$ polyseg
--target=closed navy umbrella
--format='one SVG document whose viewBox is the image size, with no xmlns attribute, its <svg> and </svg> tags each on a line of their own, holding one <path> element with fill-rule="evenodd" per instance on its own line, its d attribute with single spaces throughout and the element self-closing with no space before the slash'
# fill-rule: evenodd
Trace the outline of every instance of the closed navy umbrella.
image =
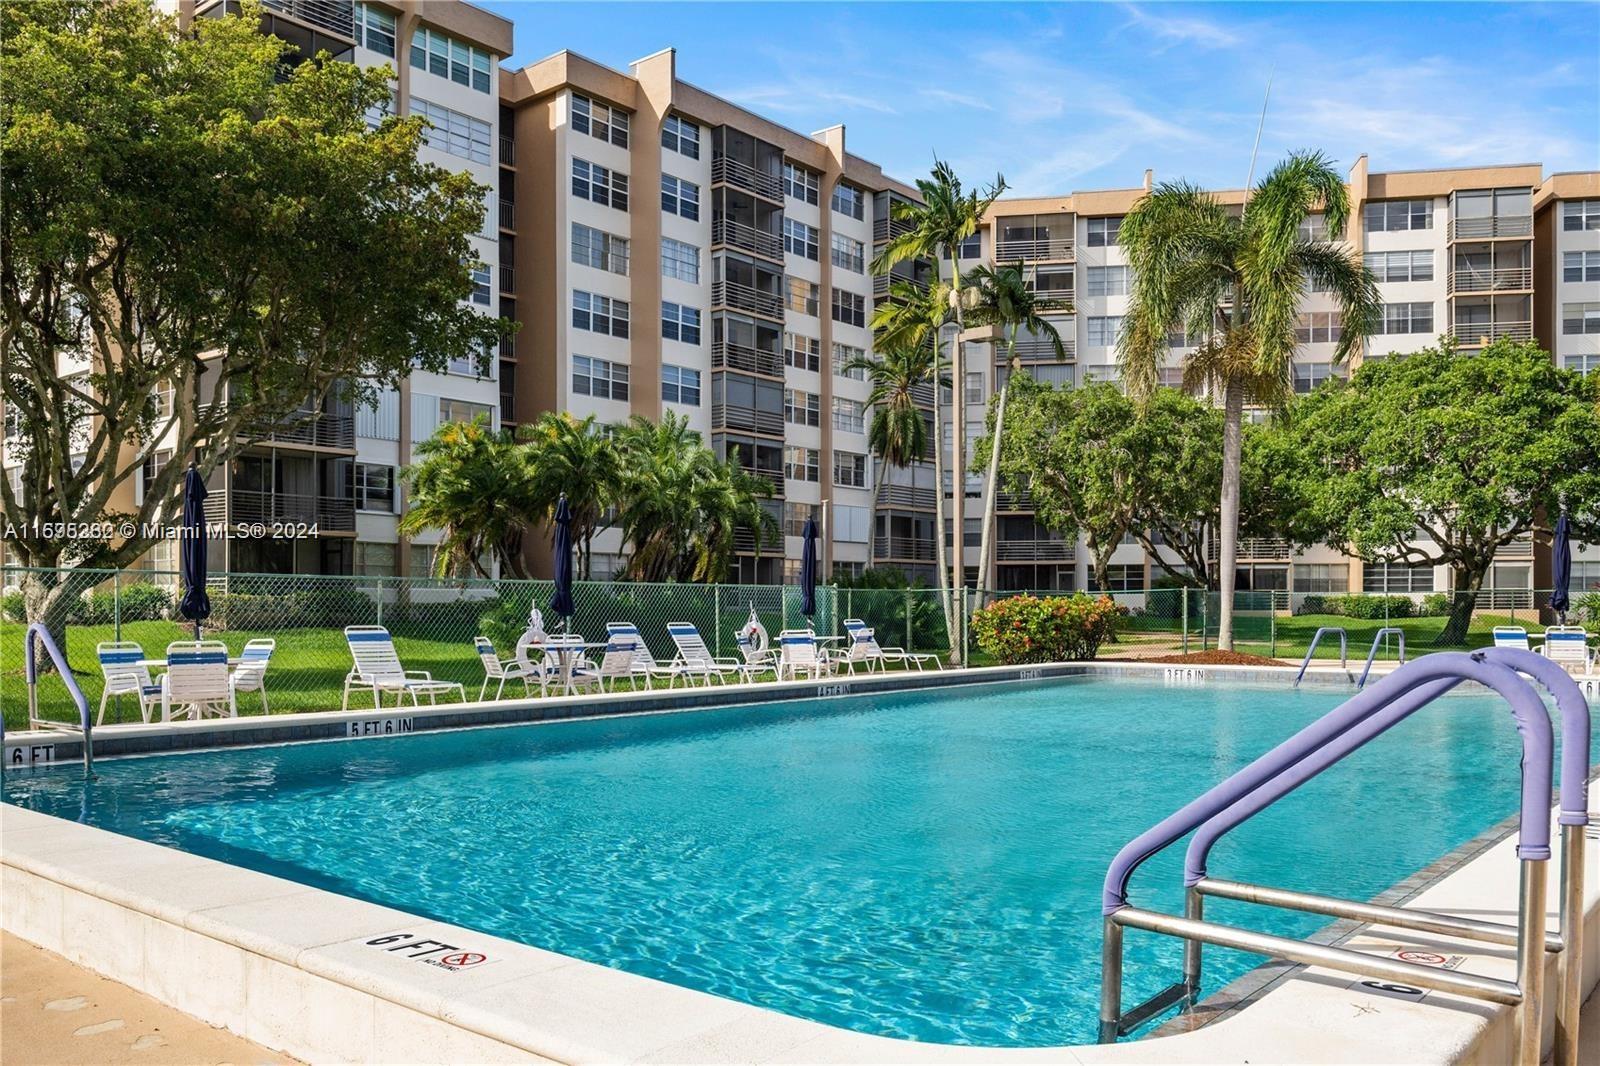
<svg viewBox="0 0 1600 1066">
<path fill-rule="evenodd" d="M 207 590 L 207 537 L 204 504 L 209 492 L 196 467 L 191 463 L 186 473 L 184 483 L 179 568 L 184 591 L 178 606 L 181 617 L 195 622 L 195 640 L 200 639 L 202 621 L 210 615 L 211 607 Z"/>
<path fill-rule="evenodd" d="M 802 533 L 802 549 L 800 578 L 802 590 L 801 612 L 808 617 L 816 612 L 817 556 L 816 545 L 818 533 L 817 524 L 814 517 L 808 517 Z"/>
<path fill-rule="evenodd" d="M 1550 601 L 1550 608 L 1558 613 L 1559 624 L 1566 624 L 1566 613 L 1570 606 L 1569 590 L 1571 578 L 1572 557 L 1568 516 L 1563 512 L 1558 519 L 1555 529 L 1552 550 L 1553 576 L 1553 589 Z"/>
<path fill-rule="evenodd" d="M 574 613 L 574 604 L 572 596 L 572 553 L 571 514 L 565 494 L 560 497 L 555 515 L 554 560 L 554 587 L 550 607 L 552 613 L 568 620 Z"/>
</svg>

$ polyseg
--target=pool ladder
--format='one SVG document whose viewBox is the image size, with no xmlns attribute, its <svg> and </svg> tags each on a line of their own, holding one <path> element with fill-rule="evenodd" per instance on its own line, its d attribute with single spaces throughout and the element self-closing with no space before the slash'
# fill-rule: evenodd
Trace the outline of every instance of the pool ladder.
<svg viewBox="0 0 1600 1066">
<path fill-rule="evenodd" d="M 1348 633 L 1342 626 L 1324 626 L 1315 631 L 1294 683 L 1297 688 L 1311 663 L 1317 646 L 1323 636 L 1337 633 L 1340 644 L 1341 667 L 1348 673 Z M 1404 665 L 1406 660 L 1405 633 L 1400 627 L 1382 627 L 1376 633 L 1357 686 L 1358 690 L 1364 688 L 1379 650 L 1386 637 L 1395 636 L 1398 642 L 1398 664 Z"/>
<path fill-rule="evenodd" d="M 29 728 L 67 731 L 81 734 L 83 763 L 86 770 L 92 769 L 92 728 L 90 707 L 63 654 L 48 630 L 42 623 L 35 622 L 29 625 L 24 636 L 25 660 L 25 674 L 28 693 Z M 40 718 L 38 714 L 38 675 L 37 646 L 42 644 L 61 677 L 79 713 L 79 722 L 75 724 Z M 4 723 L 0 720 L 0 744 L 4 738 Z M 0 769 L 4 768 L 5 759 L 0 759 Z"/>
<path fill-rule="evenodd" d="M 1578 686 L 1561 667 L 1530 651 L 1496 648 L 1474 653 L 1439 653 L 1402 665 L 1127 844 L 1110 864 L 1104 886 L 1100 1041 L 1112 1042 L 1174 1006 L 1193 1007 L 1199 996 L 1202 944 L 1213 944 L 1299 964 L 1320 966 L 1419 990 L 1430 989 L 1515 1007 L 1517 1066 L 1539 1066 L 1546 952 L 1558 956 L 1554 1066 L 1576 1066 L 1582 987 L 1583 855 L 1588 818 L 1589 708 Z M 1481 683 L 1508 701 L 1522 742 L 1522 776 L 1518 848 L 1521 872 L 1518 918 L 1514 925 L 1382 905 L 1209 877 L 1206 857 L 1220 837 L 1464 681 Z M 1516 947 L 1517 975 L 1514 981 L 1454 971 L 1249 930 L 1204 920 L 1204 899 L 1210 896 Z M 1182 979 L 1128 1010 L 1122 1008 L 1123 937 L 1128 928 L 1175 936 L 1184 941 Z M 1129 906 L 1126 893 L 1131 876 L 1143 862 L 1192 832 L 1185 859 L 1185 913 L 1182 917 Z M 1547 865 L 1551 855 L 1550 799 L 1553 770 L 1553 729 L 1544 702 L 1524 677 L 1530 677 L 1553 695 L 1562 725 L 1559 812 L 1561 843 L 1559 930 L 1546 932 Z"/>
</svg>

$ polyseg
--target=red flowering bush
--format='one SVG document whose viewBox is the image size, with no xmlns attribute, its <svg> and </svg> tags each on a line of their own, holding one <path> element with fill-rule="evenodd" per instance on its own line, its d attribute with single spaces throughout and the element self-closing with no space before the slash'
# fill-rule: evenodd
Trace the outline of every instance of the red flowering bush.
<svg viewBox="0 0 1600 1066">
<path fill-rule="evenodd" d="M 1042 598 L 1029 595 L 1012 596 L 972 612 L 972 633 L 980 648 L 1003 665 L 1025 664 L 1094 659 L 1101 644 L 1114 637 L 1120 610 L 1108 596 L 1093 598 L 1083 593 Z"/>
</svg>

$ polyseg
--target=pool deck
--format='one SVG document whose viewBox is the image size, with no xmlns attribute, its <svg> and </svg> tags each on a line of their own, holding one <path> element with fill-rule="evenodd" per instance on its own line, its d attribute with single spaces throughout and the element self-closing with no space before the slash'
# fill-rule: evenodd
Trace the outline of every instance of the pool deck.
<svg viewBox="0 0 1600 1066">
<path fill-rule="evenodd" d="M 1430 992 L 1419 1000 L 1394 998 L 1360 986 L 1352 976 L 1307 967 L 1274 983 L 1245 1008 L 1197 1031 L 1114 1045 L 1004 1050 L 915 1043 L 850 1032 L 490 936 L 6 804 L 0 806 L 0 925 L 12 933 L 201 1020 L 259 1044 L 309 1061 L 392 1062 L 696 1062 L 700 1063 L 947 1062 L 1177 1063 L 1316 1062 L 1510 1062 L 1513 1030 L 1511 1009 Z M 1513 922 L 1518 898 L 1514 838 L 1494 843 L 1406 901 L 1406 905 Z M 1366 926 L 1343 943 L 1379 954 L 1416 948 L 1463 957 L 1460 970 L 1509 979 L 1515 975 L 1511 949 Z M 1584 913 L 1586 990 L 1600 974 L 1600 843 L 1592 829 Z M 877 678 L 802 683 L 789 698 L 814 698 L 902 687 L 903 674 Z M 581 698 L 592 708 L 550 717 L 642 712 L 623 695 Z M 682 708 L 772 698 L 770 683 L 755 693 L 730 685 L 713 704 L 692 693 Z M 1259 668 L 1203 667 L 1206 680 L 1282 674 Z M 182 732 L 245 727 L 246 721 L 124 728 Z M 1087 672 L 1080 666 L 1012 671 L 1012 681 Z M 948 671 L 939 683 L 1004 679 L 992 671 Z M 336 716 L 344 729 L 374 719 L 370 711 Z M 1176 685 L 1201 679 L 1142 667 Z M 1553 928 L 1557 886 L 1552 875 L 1548 908 Z M 456 704 L 421 715 L 461 715 Z M 1102 663 L 1092 673 L 1138 668 Z"/>
</svg>

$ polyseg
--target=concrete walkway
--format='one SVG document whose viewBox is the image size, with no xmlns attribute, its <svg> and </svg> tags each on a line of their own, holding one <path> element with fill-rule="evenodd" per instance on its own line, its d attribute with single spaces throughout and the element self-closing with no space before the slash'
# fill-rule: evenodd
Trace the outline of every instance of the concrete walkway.
<svg viewBox="0 0 1600 1066">
<path fill-rule="evenodd" d="M 6 932 L 0 936 L 0 1066 L 187 1066 L 223 1064 L 292 1063 L 289 1059 L 182 1013 L 124 985 L 101 976 Z"/>
</svg>

